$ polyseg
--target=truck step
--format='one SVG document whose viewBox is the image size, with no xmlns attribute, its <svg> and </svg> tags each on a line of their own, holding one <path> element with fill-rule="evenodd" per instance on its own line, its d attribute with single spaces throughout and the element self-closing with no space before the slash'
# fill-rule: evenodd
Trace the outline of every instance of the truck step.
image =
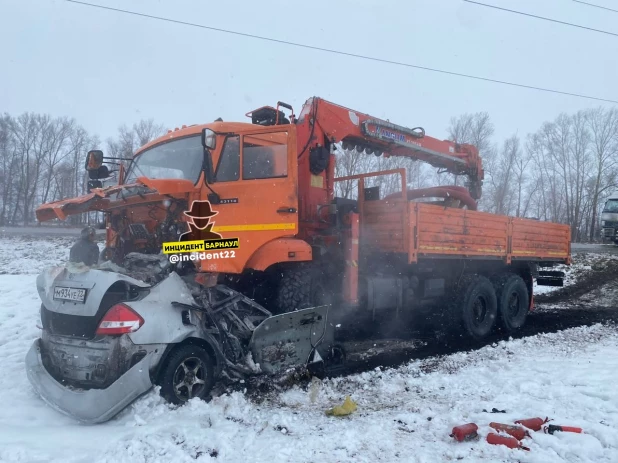
<svg viewBox="0 0 618 463">
<path fill-rule="evenodd" d="M 539 286 L 564 287 L 564 283 L 565 273 L 561 271 L 539 271 L 536 280 Z"/>
</svg>

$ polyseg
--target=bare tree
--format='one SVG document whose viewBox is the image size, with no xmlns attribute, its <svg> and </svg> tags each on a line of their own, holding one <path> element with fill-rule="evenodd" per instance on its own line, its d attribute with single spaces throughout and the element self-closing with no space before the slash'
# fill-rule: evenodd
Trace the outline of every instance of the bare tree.
<svg viewBox="0 0 618 463">
<path fill-rule="evenodd" d="M 43 154 L 42 159 L 45 170 L 45 175 L 41 203 L 47 203 L 53 181 L 58 165 L 64 161 L 71 153 L 70 139 L 75 129 L 75 121 L 67 118 L 59 118 L 48 122 L 45 126 L 41 128 L 42 146 Z"/>
<path fill-rule="evenodd" d="M 482 159 L 487 162 L 495 152 L 492 143 L 492 139 L 495 129 L 488 113 L 484 112 L 478 112 L 473 114 L 466 113 L 457 117 L 451 118 L 449 127 L 447 129 L 448 135 L 448 139 L 456 143 L 465 143 L 474 145 L 478 149 Z M 458 176 L 447 176 L 452 177 L 455 185 L 458 185 Z"/>
<path fill-rule="evenodd" d="M 594 239 L 597 226 L 597 217 L 599 206 L 599 198 L 605 191 L 616 186 L 613 182 L 607 180 L 613 177 L 616 166 L 618 151 L 618 111 L 614 108 L 607 110 L 601 107 L 586 112 L 586 121 L 592 137 L 591 143 L 591 147 L 593 162 L 593 181 L 591 211 L 592 216 L 590 221 L 589 236 L 590 241 Z"/>
<path fill-rule="evenodd" d="M 517 193 L 517 200 L 515 213 L 516 217 L 526 216 L 530 204 L 531 196 L 535 194 L 538 187 L 538 183 L 529 184 L 528 181 L 530 177 L 529 170 L 529 166 L 531 162 L 531 152 L 527 149 L 518 149 L 514 160 L 513 171 L 513 179 Z"/>
<path fill-rule="evenodd" d="M 493 156 L 486 164 L 489 175 L 488 187 L 485 194 L 490 198 L 491 205 L 489 210 L 499 214 L 508 214 L 512 211 L 513 197 L 512 192 L 514 184 L 514 174 L 516 161 L 521 155 L 520 142 L 517 135 L 513 135 L 503 143 L 502 149 L 497 156 Z"/>
</svg>

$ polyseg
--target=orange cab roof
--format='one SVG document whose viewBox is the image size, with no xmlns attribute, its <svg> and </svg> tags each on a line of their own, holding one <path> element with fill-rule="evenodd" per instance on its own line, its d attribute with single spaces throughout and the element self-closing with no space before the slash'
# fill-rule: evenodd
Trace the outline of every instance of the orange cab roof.
<svg viewBox="0 0 618 463">
<path fill-rule="evenodd" d="M 211 123 L 198 125 L 194 125 L 175 130 L 155 139 L 141 147 L 136 151 L 135 156 L 139 155 L 140 153 L 153 146 L 173 139 L 187 136 L 200 134 L 204 128 L 209 128 L 216 132 L 246 132 L 250 129 L 255 128 L 263 128 L 263 126 L 251 124 L 252 123 L 230 122 L 213 122 Z"/>
</svg>

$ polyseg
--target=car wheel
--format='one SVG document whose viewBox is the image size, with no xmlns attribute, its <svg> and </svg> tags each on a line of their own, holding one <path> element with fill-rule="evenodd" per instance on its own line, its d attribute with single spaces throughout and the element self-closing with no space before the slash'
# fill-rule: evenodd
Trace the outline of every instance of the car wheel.
<svg viewBox="0 0 618 463">
<path fill-rule="evenodd" d="M 160 376 L 161 396 L 169 402 L 177 405 L 181 405 L 196 397 L 203 400 L 207 400 L 214 384 L 214 363 L 210 354 L 201 347 L 192 345 L 182 345 L 173 350 L 169 355 Z"/>
</svg>

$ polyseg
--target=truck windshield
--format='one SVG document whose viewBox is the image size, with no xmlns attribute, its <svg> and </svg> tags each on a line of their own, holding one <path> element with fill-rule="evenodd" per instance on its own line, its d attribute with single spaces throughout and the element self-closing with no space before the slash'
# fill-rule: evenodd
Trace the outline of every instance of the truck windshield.
<svg viewBox="0 0 618 463">
<path fill-rule="evenodd" d="M 606 202 L 603 212 L 616 213 L 618 213 L 618 199 L 611 199 Z"/>
<path fill-rule="evenodd" d="M 183 179 L 190 180 L 195 183 L 198 179 L 202 168 L 204 151 L 201 142 L 200 134 L 160 144 L 153 147 L 139 154 L 132 163 L 127 174 L 125 184 L 133 183 L 139 177 L 145 177 L 155 179 Z"/>
</svg>

